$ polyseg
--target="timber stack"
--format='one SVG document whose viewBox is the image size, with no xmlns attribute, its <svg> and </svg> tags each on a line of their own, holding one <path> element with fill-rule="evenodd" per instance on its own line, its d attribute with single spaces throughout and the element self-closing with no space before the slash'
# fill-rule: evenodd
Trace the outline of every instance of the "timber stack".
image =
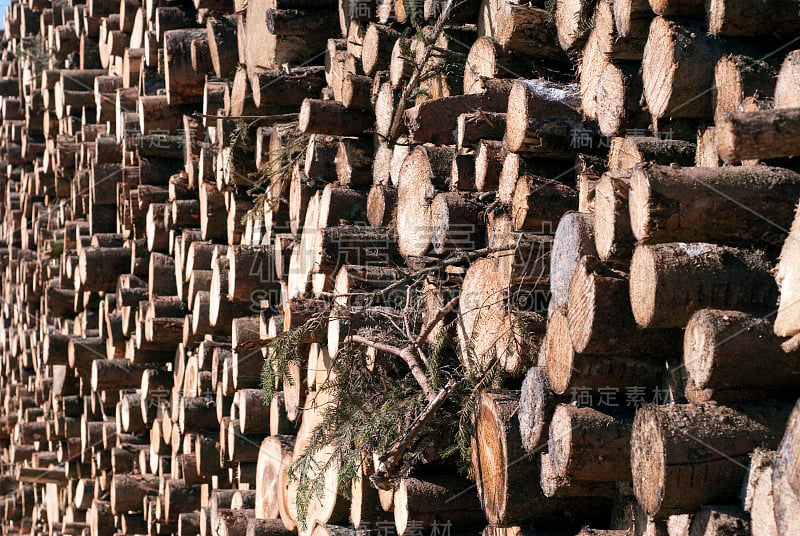
<svg viewBox="0 0 800 536">
<path fill-rule="evenodd" d="M 0 258 L 2 297 L 0 312 L 0 523 L 4 535 L 352 536 L 364 532 L 404 535 L 713 535 L 800 535 L 800 210 L 800 50 L 790 51 L 800 27 L 797 1 L 695 0 L 424 0 L 57 0 L 13 0 L 6 10 L 0 62 Z"/>
</svg>

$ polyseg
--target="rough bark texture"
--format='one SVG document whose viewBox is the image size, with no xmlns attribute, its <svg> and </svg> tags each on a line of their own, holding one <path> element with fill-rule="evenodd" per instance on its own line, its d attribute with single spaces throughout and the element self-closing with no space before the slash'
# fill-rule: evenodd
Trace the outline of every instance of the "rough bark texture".
<svg viewBox="0 0 800 536">
<path fill-rule="evenodd" d="M 707 400 L 725 401 L 751 398 L 759 393 L 774 396 L 780 393 L 790 397 L 797 391 L 795 370 L 799 368 L 797 352 L 786 352 L 781 347 L 782 340 L 773 334 L 771 321 L 735 311 L 703 309 L 693 315 L 686 327 L 684 343 L 684 362 L 693 390 L 692 402 L 703 402 Z M 737 337 L 735 346 L 730 343 L 733 337 Z"/>
<path fill-rule="evenodd" d="M 800 134 L 800 109 L 780 109 L 725 114 L 717 124 L 716 137 L 717 148 L 722 159 L 733 162 L 742 160 L 790 157 L 798 155 L 797 144 Z"/>
<path fill-rule="evenodd" d="M 635 169 L 631 178 L 629 206 L 633 233 L 642 243 L 652 243 L 680 241 L 693 242 L 705 242 L 753 247 L 775 247 L 784 241 L 784 229 L 789 227 L 793 217 L 792 210 L 783 200 L 800 195 L 800 175 L 788 170 L 761 166 L 709 168 L 680 168 L 652 165 L 646 165 Z M 762 214 L 769 214 L 770 224 L 764 221 Z"/>
<path fill-rule="evenodd" d="M 737 498 L 746 469 L 747 455 L 757 447 L 775 448 L 786 424 L 790 409 L 786 406 L 764 403 L 738 407 L 698 405 L 645 406 L 638 411 L 634 422 L 631 443 L 631 461 L 634 491 L 638 500 L 649 516 L 661 516 L 693 512 L 701 505 Z M 699 443 L 706 447 L 702 450 L 695 447 Z"/>
<path fill-rule="evenodd" d="M 683 327 L 694 312 L 703 308 L 735 309 L 756 312 L 771 310 L 774 305 L 777 290 L 769 273 L 770 263 L 762 252 L 701 243 L 670 243 L 650 246 L 641 245 L 636 248 L 631 264 L 630 281 L 631 304 L 636 322 L 643 327 Z"/>
</svg>

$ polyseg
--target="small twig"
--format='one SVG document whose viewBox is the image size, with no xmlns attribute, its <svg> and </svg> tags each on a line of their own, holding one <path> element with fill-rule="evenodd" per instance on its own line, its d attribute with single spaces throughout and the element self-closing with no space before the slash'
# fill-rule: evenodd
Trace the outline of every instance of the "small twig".
<svg viewBox="0 0 800 536">
<path fill-rule="evenodd" d="M 449 314 L 459 302 L 459 296 L 452 299 L 441 309 L 437 313 L 423 328 L 415 342 L 416 345 L 421 345 L 428 337 L 436 325 L 442 321 L 448 313 Z"/>
<path fill-rule="evenodd" d="M 493 128 L 495 128 L 495 126 L 482 109 L 483 108 L 478 108 L 477 110 L 483 120 Z"/>
<path fill-rule="evenodd" d="M 375 341 L 359 335 L 351 335 L 346 338 L 344 342 L 348 343 L 362 344 L 399 357 L 402 357 L 403 349 L 388 344 Z"/>
</svg>

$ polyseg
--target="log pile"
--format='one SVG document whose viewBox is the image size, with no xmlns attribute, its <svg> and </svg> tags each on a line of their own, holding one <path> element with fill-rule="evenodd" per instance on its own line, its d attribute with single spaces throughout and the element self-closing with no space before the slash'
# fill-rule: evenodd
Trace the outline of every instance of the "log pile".
<svg viewBox="0 0 800 536">
<path fill-rule="evenodd" d="M 409 534 L 658 534 L 796 535 L 800 521 L 800 247 L 800 174 L 792 158 L 800 155 L 800 51 L 787 52 L 800 24 L 796 2 L 633 0 L 484 1 L 182 0 L 14 0 L 6 10 L 0 62 L 0 260 L 2 291 L 0 314 L 0 518 L 3 534 L 110 535 L 352 536 L 363 530 Z"/>
</svg>

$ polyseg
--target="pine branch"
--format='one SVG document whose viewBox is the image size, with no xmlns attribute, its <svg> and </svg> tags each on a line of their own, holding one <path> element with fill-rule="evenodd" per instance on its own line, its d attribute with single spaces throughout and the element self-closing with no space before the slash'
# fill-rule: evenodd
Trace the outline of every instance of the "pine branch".
<svg viewBox="0 0 800 536">
<path fill-rule="evenodd" d="M 413 345 L 403 349 L 371 340 L 361 336 L 355 335 L 350 335 L 344 341 L 359 344 L 363 344 L 384 352 L 400 357 L 408 366 L 412 375 L 419 385 L 425 395 L 427 400 L 433 400 L 436 396 L 431 388 L 429 380 L 425 371 L 413 354 Z"/>
<path fill-rule="evenodd" d="M 456 386 L 455 380 L 450 380 L 447 385 L 438 391 L 425 408 L 416 418 L 409 429 L 390 448 L 387 452 L 380 456 L 378 465 L 374 474 L 370 476 L 371 483 L 380 490 L 391 490 L 391 478 L 396 473 L 402 462 L 404 456 L 416 438 L 444 403 L 448 396 Z"/>
</svg>

